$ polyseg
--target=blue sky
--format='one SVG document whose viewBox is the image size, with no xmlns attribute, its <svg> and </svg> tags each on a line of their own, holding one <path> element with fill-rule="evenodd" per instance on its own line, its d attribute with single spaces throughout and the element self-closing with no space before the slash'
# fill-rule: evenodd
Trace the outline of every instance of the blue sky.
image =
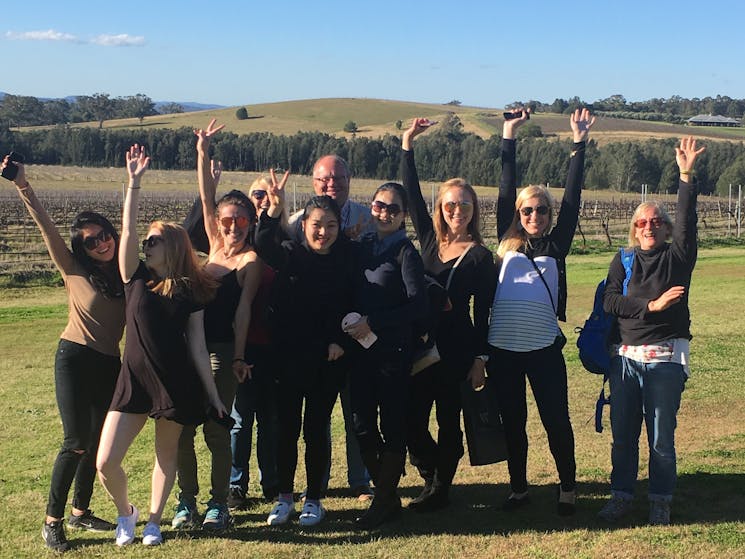
<svg viewBox="0 0 745 559">
<path fill-rule="evenodd" d="M 104 92 L 114 97 L 144 93 L 153 99 L 234 105 L 326 97 L 364 97 L 442 103 L 457 99 L 468 105 L 499 107 L 516 100 L 536 99 L 547 102 L 576 95 L 589 102 L 620 93 L 630 101 L 677 95 L 688 98 L 721 95 L 745 99 L 745 47 L 740 35 L 745 19 L 745 4 L 738 0 L 700 2 L 663 0 L 502 2 L 498 0 L 422 1 L 417 0 L 337 1 L 163 1 L 138 2 L 28 1 L 5 7 L 0 26 L 0 48 L 4 61 L 0 91 L 43 98 Z"/>
</svg>

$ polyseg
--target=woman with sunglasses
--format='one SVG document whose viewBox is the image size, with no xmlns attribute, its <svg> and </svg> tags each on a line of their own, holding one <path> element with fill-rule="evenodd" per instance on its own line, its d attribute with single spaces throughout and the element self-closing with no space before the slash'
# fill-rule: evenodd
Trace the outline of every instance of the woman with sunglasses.
<svg viewBox="0 0 745 559">
<path fill-rule="evenodd" d="M 355 321 L 345 326 L 345 331 L 362 345 L 359 361 L 350 379 L 350 387 L 355 430 L 364 463 L 375 485 L 375 493 L 370 508 L 355 521 L 361 528 L 372 528 L 395 519 L 400 512 L 401 504 L 397 489 L 404 467 L 406 452 L 407 414 L 414 333 L 413 322 L 426 317 L 427 305 L 422 258 L 407 236 L 405 226 L 409 198 L 401 184 L 385 183 L 376 189 L 371 206 L 371 213 L 377 232 L 363 236 L 361 243 L 359 288 L 355 300 L 357 315 Z"/>
<path fill-rule="evenodd" d="M 256 421 L 256 455 L 264 500 L 274 501 L 278 494 L 278 482 L 276 460 L 276 441 L 278 425 L 275 381 L 275 359 L 272 351 L 269 326 L 266 319 L 272 286 L 276 278 L 276 271 L 259 258 L 261 271 L 258 288 L 252 293 L 244 290 L 235 313 L 235 348 L 245 347 L 245 354 L 239 359 L 239 349 L 235 351 L 234 372 L 241 378 L 236 391 L 231 416 L 235 422 L 231 430 L 232 461 L 228 505 L 231 509 L 242 509 L 248 505 L 249 467 L 253 438 L 253 426 Z M 271 187 L 271 177 L 259 177 L 249 186 L 248 195 L 259 217 L 270 207 L 268 191 Z M 280 218 L 281 225 L 278 232 L 282 239 L 286 238 L 287 213 L 285 208 Z"/>
<path fill-rule="evenodd" d="M 645 423 L 649 448 L 649 524 L 667 526 L 670 522 L 670 506 L 677 476 L 674 437 L 677 413 L 689 371 L 690 313 L 688 304 L 691 277 L 697 258 L 697 188 L 693 179 L 695 160 L 704 151 L 691 136 L 682 139 L 675 149 L 679 176 L 675 224 L 658 202 L 644 202 L 637 207 L 631 219 L 628 240 L 634 254 L 631 276 L 624 296 L 626 273 L 619 254 L 611 262 L 604 295 L 604 310 L 617 317 L 618 334 L 609 373 L 612 402 L 611 410 L 612 446 L 611 498 L 598 514 L 602 520 L 616 522 L 631 513 L 639 459 L 639 441 L 642 419 Z"/>
<path fill-rule="evenodd" d="M 238 382 L 245 381 L 246 371 L 241 370 L 234 376 L 234 366 L 245 365 L 243 347 L 235 350 L 233 323 L 239 300 L 244 296 L 251 302 L 259 284 L 262 265 L 252 245 L 251 233 L 256 221 L 255 207 L 245 194 L 237 190 L 231 190 L 215 203 L 216 189 L 222 167 L 210 161 L 209 152 L 210 138 L 225 126 L 215 126 L 216 120 L 212 119 L 206 130 L 200 129 L 194 131 L 197 138 L 197 171 L 204 226 L 209 245 L 208 258 L 203 270 L 218 283 L 214 298 L 205 306 L 204 315 L 205 336 L 215 383 L 224 406 L 231 410 Z M 211 456 L 211 494 L 202 523 L 202 528 L 211 531 L 222 531 L 229 527 L 231 521 L 228 509 L 228 500 L 232 459 L 230 432 L 230 426 L 209 418 L 202 426 L 204 439 Z M 197 495 L 199 490 L 194 439 L 197 426 L 185 425 L 180 436 L 178 455 L 178 470 L 179 502 L 171 525 L 177 529 L 194 527 L 198 524 Z"/>
<path fill-rule="evenodd" d="M 160 520 L 176 475 L 179 438 L 183 427 L 202 424 L 208 414 L 219 419 L 227 415 L 214 381 L 204 335 L 204 306 L 214 295 L 216 283 L 198 262 L 186 230 L 178 224 L 159 221 L 152 222 L 142 246 L 146 261 L 140 261 L 136 226 L 139 203 L 140 181 L 150 162 L 144 150 L 136 144 L 125 154 L 129 183 L 124 203 L 121 249 L 119 253 L 119 269 L 125 286 L 127 333 L 121 369 L 112 402 L 103 426 L 97 459 L 99 478 L 114 502 L 118 512 L 115 544 L 122 546 L 133 543 L 139 512 L 129 499 L 126 475 L 122 467 L 122 462 L 129 448 L 149 417 L 155 419 L 155 463 L 151 480 L 150 514 L 141 541 L 146 545 L 162 544 Z"/>
<path fill-rule="evenodd" d="M 556 226 L 552 228 L 553 200 L 547 188 L 533 185 L 525 187 L 518 195 L 516 189 L 516 131 L 530 116 L 524 108 L 520 117 L 503 123 L 502 170 L 497 210 L 499 276 L 491 312 L 488 340 L 492 347 L 487 369 L 490 379 L 495 380 L 507 447 L 511 492 L 501 508 L 511 511 L 528 504 L 527 460 L 528 442 L 526 430 L 527 414 L 525 379 L 529 380 L 560 479 L 557 513 L 563 516 L 574 514 L 576 475 L 573 432 L 569 416 L 566 367 L 562 352 L 565 339 L 556 320 L 565 320 L 566 290 L 565 258 L 570 250 L 579 215 L 586 140 L 594 120 L 587 109 L 577 110 L 569 116 L 573 136 L 568 173 Z"/>
<path fill-rule="evenodd" d="M 483 385 L 488 351 L 487 337 L 489 313 L 494 293 L 496 274 L 492 252 L 483 245 L 480 230 L 479 202 L 473 187 L 462 178 L 452 178 L 441 185 L 434 206 L 434 215 L 430 217 L 421 189 L 414 160 L 413 139 L 435 123 L 425 118 L 415 118 L 410 128 L 403 133 L 402 144 L 401 177 L 410 202 L 412 221 L 420 244 L 425 271 L 447 288 L 452 310 L 441 314 L 437 329 L 437 347 L 442 359 L 413 377 L 408 418 L 408 447 L 410 460 L 424 480 L 424 487 L 420 495 L 411 501 L 407 507 L 418 512 L 427 512 L 441 509 L 449 504 L 449 489 L 464 450 L 460 419 L 461 404 L 460 385 L 467 378 L 475 389 Z M 429 424 L 432 407 L 436 402 L 437 442 L 430 433 Z M 473 301 L 473 322 L 471 318 L 471 301 Z"/>
<path fill-rule="evenodd" d="M 70 488 L 75 481 L 71 514 L 67 520 L 68 527 L 95 531 L 114 530 L 114 525 L 95 516 L 89 508 L 96 473 L 95 461 L 102 425 L 111 401 L 120 367 L 119 344 L 124 328 L 124 291 L 119 272 L 117 254 L 120 237 L 110 222 L 98 213 L 85 211 L 75 217 L 70 229 L 71 249 L 66 246 L 54 223 L 40 202 L 26 178 L 24 164 L 15 163 L 19 169 L 14 181 L 19 195 L 41 232 L 47 249 L 65 284 L 69 309 L 68 322 L 60 337 L 55 358 L 54 379 L 58 407 L 63 428 L 64 437 L 52 471 L 51 483 L 42 535 L 47 547 L 57 551 L 65 551 L 70 548 L 64 530 L 64 514 Z M 2 164 L 3 170 L 9 163 L 7 156 Z"/>
<path fill-rule="evenodd" d="M 289 172 L 278 182 L 272 169 L 272 183 L 268 191 L 271 206 L 260 216 L 256 239 L 257 248 L 262 259 L 278 272 L 273 289 L 272 337 L 278 408 L 277 465 L 279 484 L 278 498 L 267 518 L 267 525 L 286 524 L 295 513 L 293 489 L 297 460 L 297 443 L 302 428 L 305 444 L 306 498 L 297 522 L 303 527 L 315 526 L 322 521 L 326 513 L 321 503 L 321 489 L 328 462 L 326 429 L 339 391 L 345 381 L 345 350 L 354 343 L 343 334 L 341 320 L 351 308 L 352 287 L 356 274 L 356 247 L 340 231 L 341 215 L 337 203 L 328 196 L 314 196 L 305 204 L 301 218 L 302 241 L 280 240 L 280 220 L 285 204 L 284 188 Z"/>
</svg>

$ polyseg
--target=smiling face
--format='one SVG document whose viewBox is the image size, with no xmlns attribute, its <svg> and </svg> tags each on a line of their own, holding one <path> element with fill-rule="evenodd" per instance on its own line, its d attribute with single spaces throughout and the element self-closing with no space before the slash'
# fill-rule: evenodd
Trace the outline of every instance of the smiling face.
<svg viewBox="0 0 745 559">
<path fill-rule="evenodd" d="M 382 190 L 376 194 L 371 205 L 371 211 L 372 219 L 376 227 L 379 238 L 383 238 L 399 230 L 404 222 L 406 214 L 403 210 L 403 204 L 399 195 L 394 190 Z"/>
<path fill-rule="evenodd" d="M 84 248 L 87 254 L 91 258 L 98 264 L 103 264 L 111 262 L 116 255 L 116 240 L 99 225 L 94 223 L 89 223 L 80 228 Z"/>
<path fill-rule="evenodd" d="M 443 218 L 450 232 L 457 235 L 461 235 L 466 234 L 468 227 L 474 215 L 474 200 L 468 191 L 461 187 L 452 187 L 445 192 L 442 197 L 441 206 Z"/>
<path fill-rule="evenodd" d="M 242 247 L 245 243 L 251 226 L 251 222 L 249 214 L 244 207 L 233 204 L 225 204 L 219 207 L 217 219 L 218 229 L 222 238 L 226 248 L 235 247 Z"/>
<path fill-rule="evenodd" d="M 520 223 L 529 239 L 543 236 L 546 232 L 550 224 L 550 208 L 546 200 L 538 196 L 534 196 L 523 201 L 518 210 Z"/>
<path fill-rule="evenodd" d="M 313 208 L 307 214 L 305 218 L 301 223 L 308 247 L 314 252 L 320 254 L 328 254 L 330 251 L 339 234 L 339 222 L 333 211 L 319 208 Z"/>
<path fill-rule="evenodd" d="M 634 237 L 639 247 L 643 250 L 648 250 L 660 247 L 664 244 L 670 233 L 670 227 L 656 207 L 652 206 L 641 209 L 634 214 L 636 218 L 633 224 L 634 228 Z"/>
<path fill-rule="evenodd" d="M 313 187 L 314 191 L 317 196 L 326 195 L 334 199 L 340 208 L 345 204 L 348 199 L 349 194 L 350 178 L 346 167 L 340 158 L 333 156 L 323 156 L 316 163 L 313 170 Z"/>
</svg>

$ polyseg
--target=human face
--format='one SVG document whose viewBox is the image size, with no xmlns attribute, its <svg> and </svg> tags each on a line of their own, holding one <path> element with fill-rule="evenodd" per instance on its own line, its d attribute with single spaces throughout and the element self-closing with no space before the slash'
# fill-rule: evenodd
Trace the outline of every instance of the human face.
<svg viewBox="0 0 745 559">
<path fill-rule="evenodd" d="M 518 210 L 521 224 L 527 235 L 530 238 L 540 237 L 544 235 L 550 224 L 548 206 L 545 200 L 539 197 L 533 197 L 524 201 Z M 529 213 L 529 215 L 524 214 Z"/>
<path fill-rule="evenodd" d="M 249 196 L 256 209 L 258 216 L 263 212 L 269 208 L 270 204 L 269 198 L 267 194 L 267 191 L 259 188 L 255 188 L 250 191 Z"/>
<path fill-rule="evenodd" d="M 455 187 L 447 190 L 442 197 L 441 208 L 444 220 L 450 232 L 454 234 L 465 234 L 470 223 L 473 217 L 474 207 L 473 200 L 469 192 L 462 188 Z"/>
<path fill-rule="evenodd" d="M 161 278 L 164 274 L 166 260 L 165 255 L 165 244 L 161 231 L 156 228 L 151 228 L 148 232 L 145 239 L 142 243 L 146 266 L 151 270 L 155 271 Z"/>
<path fill-rule="evenodd" d="M 662 246 L 669 235 L 669 225 L 663 221 L 656 208 L 647 208 L 640 212 L 635 223 L 635 237 L 639 243 L 641 250 L 648 250 Z"/>
<path fill-rule="evenodd" d="M 336 159 L 330 156 L 325 156 L 318 160 L 313 170 L 313 187 L 316 195 L 327 195 L 334 199 L 340 208 L 348 201 L 350 180 L 342 163 Z"/>
<path fill-rule="evenodd" d="M 251 224 L 248 214 L 245 209 L 237 205 L 231 204 L 227 204 L 220 207 L 217 218 L 218 229 L 223 239 L 225 247 L 241 247 L 246 241 Z"/>
<path fill-rule="evenodd" d="M 112 261 L 116 254 L 116 243 L 113 237 L 97 224 L 90 223 L 85 225 L 80 229 L 86 253 L 97 263 L 104 264 Z"/>
<path fill-rule="evenodd" d="M 337 217 L 332 211 L 319 208 L 313 208 L 307 215 L 305 220 L 301 222 L 307 244 L 312 251 L 319 254 L 328 254 L 330 251 L 339 234 L 339 223 Z"/>
<path fill-rule="evenodd" d="M 377 193 L 371 205 L 371 211 L 372 219 L 376 226 L 378 235 L 381 238 L 396 232 L 400 229 L 406 215 L 402 208 L 403 207 L 401 198 L 393 191 L 386 190 Z"/>
</svg>

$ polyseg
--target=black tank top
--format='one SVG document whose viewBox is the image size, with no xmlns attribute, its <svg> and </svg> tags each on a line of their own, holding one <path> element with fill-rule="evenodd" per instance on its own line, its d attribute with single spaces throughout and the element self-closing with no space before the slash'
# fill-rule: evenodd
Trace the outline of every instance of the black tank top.
<svg viewBox="0 0 745 559">
<path fill-rule="evenodd" d="M 233 269 L 219 279 L 220 284 L 215 294 L 215 298 L 206 306 L 204 318 L 205 328 L 205 336 L 207 342 L 225 343 L 234 341 L 233 322 L 235 313 L 240 297 L 242 289 L 237 280 L 237 271 Z"/>
</svg>

